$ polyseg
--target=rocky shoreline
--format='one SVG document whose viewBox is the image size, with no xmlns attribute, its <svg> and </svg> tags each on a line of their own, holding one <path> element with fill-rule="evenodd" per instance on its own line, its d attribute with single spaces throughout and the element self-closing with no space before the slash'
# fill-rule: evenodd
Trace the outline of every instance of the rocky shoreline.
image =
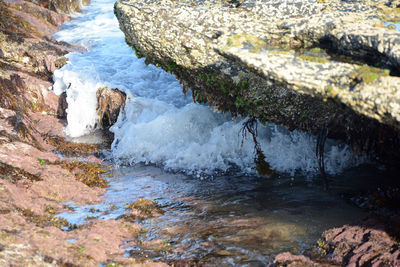
<svg viewBox="0 0 400 267">
<path fill-rule="evenodd" d="M 71 19 L 65 13 L 79 10 L 82 3 L 78 1 L 44 1 L 0 0 L 0 188 L 0 266 L 97 266 L 101 264 L 108 266 L 168 266 L 163 263 L 153 263 L 146 259 L 137 259 L 124 256 L 123 244 L 132 246 L 137 242 L 141 227 L 126 216 L 117 220 L 92 220 L 86 225 L 77 227 L 54 215 L 69 209 L 64 203 L 88 204 L 100 202 L 108 181 L 101 177 L 110 172 L 110 166 L 105 165 L 97 156 L 103 145 L 71 143 L 62 131 L 66 124 L 65 117 L 66 102 L 63 96 L 58 97 L 47 89 L 52 86 L 52 73 L 66 63 L 65 54 L 74 51 L 83 51 L 82 48 L 55 41 L 51 36 L 61 24 Z M 380 222 L 370 222 L 355 226 L 347 226 L 328 230 L 315 248 L 317 256 L 311 257 L 282 254 L 277 257 L 272 266 L 298 266 L 346 264 L 376 264 L 396 266 L 399 262 L 399 243 L 386 233 Z M 122 93 L 102 88 L 97 95 L 99 106 L 100 121 L 105 128 L 114 123 L 126 96 Z M 155 202 L 142 200 L 129 205 L 129 214 L 133 217 L 161 216 L 157 212 L 160 207 L 153 207 Z M 182 265 L 178 262 L 175 266 L 187 266 L 183 260 Z M 155 240 L 162 247 L 162 240 Z"/>
<path fill-rule="evenodd" d="M 78 11 L 83 3 L 79 1 L 42 1 L 0 0 L 0 202 L 0 266 L 96 266 L 100 263 L 110 266 L 116 266 L 116 262 L 125 265 L 132 265 L 136 259 L 123 257 L 124 251 L 120 246 L 124 241 L 135 238 L 140 230 L 140 226 L 123 220 L 93 220 L 83 227 L 77 227 L 54 215 L 69 209 L 64 203 L 73 202 L 79 205 L 100 202 L 108 182 L 102 176 L 111 170 L 96 155 L 104 145 L 75 143 L 68 141 L 63 130 L 66 124 L 65 115 L 66 104 L 65 98 L 54 95 L 48 88 L 52 86 L 52 73 L 66 63 L 67 59 L 64 55 L 73 51 L 82 51 L 84 49 L 54 40 L 52 36 L 60 25 L 71 19 L 63 13 Z M 115 122 L 115 117 L 124 101 L 123 94 L 114 94 L 109 90 L 101 90 L 98 96 L 99 110 L 104 116 L 103 120 L 106 124 Z M 165 266 L 160 263 L 143 263 L 147 266 Z M 119 98 L 118 107 L 107 104 Z"/>
<path fill-rule="evenodd" d="M 146 57 L 146 62 L 155 64 L 176 75 L 183 85 L 185 91 L 192 90 L 195 102 L 208 103 L 219 111 L 254 117 L 263 122 L 271 122 L 285 126 L 290 130 L 299 129 L 316 134 L 327 132 L 329 137 L 342 140 L 361 150 L 372 151 L 381 159 L 397 164 L 399 160 L 399 121 L 400 117 L 399 102 L 400 32 L 386 23 L 399 21 L 399 9 L 394 1 L 383 0 L 379 1 L 310 1 L 169 1 L 116 1 L 115 13 L 120 22 L 121 30 L 125 33 L 127 42 L 133 47 L 139 57 Z"/>
</svg>

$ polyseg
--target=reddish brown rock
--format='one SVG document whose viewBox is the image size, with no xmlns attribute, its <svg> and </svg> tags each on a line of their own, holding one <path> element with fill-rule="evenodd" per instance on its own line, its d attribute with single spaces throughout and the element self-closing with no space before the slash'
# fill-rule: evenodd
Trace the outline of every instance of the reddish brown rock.
<svg viewBox="0 0 400 267">
<path fill-rule="evenodd" d="M 54 266 L 58 265 L 77 266 L 98 266 L 99 261 L 112 262 L 119 262 L 123 265 L 133 264 L 133 259 L 123 259 L 123 249 L 119 249 L 126 237 L 134 238 L 135 231 L 130 232 L 123 222 L 114 221 L 91 224 L 79 231 L 69 234 L 60 228 L 64 227 L 74 229 L 68 222 L 53 216 L 67 208 L 63 203 L 72 202 L 78 205 L 102 201 L 100 196 L 106 191 L 102 188 L 90 187 L 80 181 L 85 177 L 76 175 L 54 151 L 74 151 L 79 146 L 82 150 L 85 145 L 68 143 L 63 132 L 65 121 L 57 118 L 57 110 L 63 100 L 47 90 L 51 85 L 52 72 L 66 63 L 64 54 L 78 49 L 63 43 L 59 43 L 51 39 L 51 34 L 57 30 L 57 26 L 69 19 L 67 16 L 58 14 L 46 8 L 21 0 L 0 0 L 0 266 Z M 104 245 L 91 247 L 92 243 L 87 243 L 88 251 L 84 251 L 81 245 L 69 241 L 72 237 L 85 243 L 94 233 Z M 101 160 L 91 154 L 97 151 L 93 145 L 83 154 L 88 155 L 88 161 L 101 164 Z M 68 4 L 70 1 L 59 0 L 50 3 Z M 39 1 L 45 6 L 45 1 Z M 61 107 L 64 112 L 66 107 Z"/>
<path fill-rule="evenodd" d="M 27 0 L 35 4 L 59 13 L 66 13 L 68 14 L 80 11 L 81 7 L 81 3 L 85 5 L 86 5 L 91 1 L 87 0 L 37 0 Z"/>
<path fill-rule="evenodd" d="M 22 16 L 27 16 L 25 15 L 30 14 L 33 16 L 38 17 L 42 19 L 42 21 L 38 22 L 39 24 L 46 23 L 50 24 L 56 27 L 59 26 L 69 20 L 70 20 L 69 16 L 62 14 L 56 12 L 36 3 L 31 3 L 32 1 L 28 2 L 23 0 L 3 0 L 7 3 L 12 5 L 15 9 L 20 10 L 24 10 Z M 42 33 L 46 33 L 46 29 L 42 32 Z M 56 28 L 53 29 L 56 30 Z"/>
<path fill-rule="evenodd" d="M 66 126 L 66 122 L 65 120 L 61 120 L 55 117 L 50 115 L 37 112 L 35 113 L 30 113 L 29 116 L 30 118 L 36 126 L 36 128 L 38 131 L 42 136 L 46 135 L 63 137 L 64 138 L 66 137 L 65 133 L 62 129 Z"/>
<path fill-rule="evenodd" d="M 328 254 L 331 261 L 336 264 L 351 266 L 400 266 L 400 244 L 393 239 L 385 230 L 384 224 L 382 222 L 375 219 L 370 219 L 357 225 L 347 225 L 325 231 L 323 235 L 323 241 L 326 245 Z"/>
<path fill-rule="evenodd" d="M 271 267 L 310 267 L 323 266 L 314 262 L 309 258 L 302 255 L 294 255 L 288 252 L 286 252 L 277 255 L 273 263 L 268 266 Z"/>
<path fill-rule="evenodd" d="M 85 253 L 98 262 L 104 262 L 113 257 L 118 256 L 122 257 L 125 251 L 122 247 L 125 240 L 134 238 L 141 229 L 140 225 L 137 225 L 119 220 L 97 220 L 91 222 L 86 226 L 71 233 L 70 237 L 77 240 L 76 244 L 84 248 Z"/>
<path fill-rule="evenodd" d="M 279 266 L 370 266 L 384 267 L 389 266 L 400 266 L 400 245 L 391 234 L 398 234 L 399 225 L 398 227 L 399 220 L 395 218 L 371 218 L 357 224 L 344 226 L 327 230 L 323 234 L 321 240 L 317 242 L 315 252 L 311 259 L 302 255 L 293 255 L 288 252 L 277 255 L 274 261 L 270 266 L 272 267 Z"/>
<path fill-rule="evenodd" d="M 55 217 L 55 214 L 71 209 L 65 203 L 72 202 L 77 205 L 101 202 L 101 196 L 106 190 L 99 185 L 108 185 L 95 175 L 90 176 L 90 168 L 97 168 L 95 173 L 108 169 L 102 166 L 102 161 L 93 154 L 99 150 L 99 145 L 71 143 L 67 141 L 63 129 L 65 122 L 66 98 L 55 95 L 47 89 L 51 86 L 52 72 L 66 63 L 65 54 L 80 49 L 64 43 L 58 43 L 50 37 L 59 25 L 69 19 L 66 15 L 61 15 L 48 9 L 67 11 L 76 11 L 78 0 L 33 0 L 29 2 L 22 0 L 0 0 L 0 266 L 97 266 L 101 263 L 116 263 L 120 266 L 135 266 L 135 259 L 124 256 L 124 244 L 128 246 L 135 245 L 140 226 L 120 220 L 94 221 L 78 229 L 65 220 Z M 105 122 L 111 124 L 115 122 L 119 112 L 125 101 L 125 95 L 117 90 L 107 90 L 100 93 L 100 105 Z M 88 157 L 82 162 L 72 160 L 66 161 L 57 154 Z M 140 266 L 168 266 L 164 264 L 145 261 Z M 73 231 L 65 232 L 64 227 Z"/>
</svg>

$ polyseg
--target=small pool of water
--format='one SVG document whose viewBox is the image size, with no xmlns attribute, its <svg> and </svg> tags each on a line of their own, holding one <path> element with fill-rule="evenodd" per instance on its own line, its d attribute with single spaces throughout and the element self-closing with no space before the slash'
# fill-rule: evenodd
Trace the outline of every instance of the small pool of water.
<svg viewBox="0 0 400 267">
<path fill-rule="evenodd" d="M 117 219 L 127 213 L 126 204 L 131 203 L 141 198 L 156 200 L 165 212 L 161 217 L 132 222 L 141 224 L 146 233 L 140 234 L 141 245 L 126 248 L 126 256 L 143 258 L 147 257 L 157 261 L 172 263 L 182 260 L 215 266 L 262 266 L 270 262 L 279 253 L 287 251 L 295 253 L 303 253 L 314 246 L 324 230 L 359 220 L 366 216 L 365 212 L 353 205 L 343 196 L 366 190 L 374 183 L 378 183 L 379 171 L 374 169 L 375 175 L 366 167 L 349 170 L 342 175 L 333 178 L 328 192 L 324 191 L 320 178 L 277 176 L 269 178 L 226 176 L 202 180 L 184 175 L 168 173 L 158 167 L 141 166 L 120 168 L 114 171 L 113 177 L 109 178 L 110 186 L 104 196 L 104 202 L 95 205 L 75 206 L 70 202 L 75 212 L 59 214 L 73 224 L 83 224 L 92 219 Z M 151 245 L 153 240 L 161 240 L 168 245 L 169 249 L 161 251 Z"/>
</svg>

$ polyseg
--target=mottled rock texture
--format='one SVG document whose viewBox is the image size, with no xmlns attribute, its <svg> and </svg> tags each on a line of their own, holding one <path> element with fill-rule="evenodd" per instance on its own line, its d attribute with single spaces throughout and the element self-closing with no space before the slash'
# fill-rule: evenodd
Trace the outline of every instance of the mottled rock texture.
<svg viewBox="0 0 400 267">
<path fill-rule="evenodd" d="M 301 255 L 294 255 L 288 252 L 284 252 L 286 253 L 281 253 L 276 256 L 273 263 L 267 266 L 270 267 L 315 267 L 324 266 L 324 265 L 313 262 L 311 259 L 305 256 Z"/>
<path fill-rule="evenodd" d="M 350 266 L 400 266 L 400 250 L 399 243 L 385 231 L 385 224 L 375 219 L 370 219 L 357 225 L 346 225 L 341 227 L 330 229 L 324 232 L 323 236 L 323 240 L 319 242 L 320 247 L 324 249 L 328 253 L 330 261 L 335 264 Z"/>
<path fill-rule="evenodd" d="M 384 158 L 398 159 L 400 143 L 400 77 L 400 32 L 390 27 L 385 27 L 387 21 L 400 21 L 400 10 L 394 1 L 381 0 L 371 1 L 312 0 L 262 1 L 253 0 L 235 1 L 188 1 L 118 0 L 115 6 L 115 12 L 127 41 L 135 50 L 139 57 L 146 56 L 146 61 L 160 66 L 176 75 L 183 85 L 184 91 L 191 89 L 196 102 L 208 102 L 221 111 L 256 117 L 263 122 L 272 122 L 283 125 L 291 129 L 300 129 L 317 133 L 326 128 L 330 137 L 341 139 L 360 148 L 372 149 Z"/>
<path fill-rule="evenodd" d="M 91 1 L 89 0 L 39 0 L 26 0 L 38 5 L 49 9 L 58 13 L 66 13 L 68 14 L 80 11 L 82 6 L 87 4 Z"/>
</svg>

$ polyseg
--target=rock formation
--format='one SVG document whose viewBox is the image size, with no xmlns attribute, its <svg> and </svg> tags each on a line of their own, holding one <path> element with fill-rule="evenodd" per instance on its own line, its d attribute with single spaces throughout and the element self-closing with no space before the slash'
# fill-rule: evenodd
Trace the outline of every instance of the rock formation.
<svg viewBox="0 0 400 267">
<path fill-rule="evenodd" d="M 285 266 L 297 267 L 316 266 L 398 266 L 400 263 L 400 248 L 393 235 L 389 235 L 385 226 L 395 223 L 394 221 L 389 222 L 386 220 L 371 218 L 354 225 L 345 225 L 341 227 L 329 229 L 324 232 L 321 240 L 317 242 L 315 254 L 312 261 L 309 257 L 296 255 L 286 252 L 277 255 L 273 263 L 269 265 L 270 267 Z"/>
<path fill-rule="evenodd" d="M 140 229 L 139 225 L 121 220 L 93 220 L 91 224 L 84 228 L 69 232 L 64 230 L 76 228 L 64 219 L 54 216 L 67 209 L 63 203 L 72 202 L 79 204 L 95 203 L 101 201 L 100 197 L 108 183 L 102 176 L 109 169 L 93 154 L 99 151 L 100 145 L 67 142 L 64 131 L 66 102 L 64 98 L 58 97 L 48 90 L 52 83 L 52 72 L 66 63 L 65 53 L 83 49 L 55 41 L 51 36 L 62 23 L 69 20 L 68 16 L 53 11 L 66 12 L 77 11 L 81 1 L 69 0 L 40 1 L 0 0 L 0 266 L 97 266 L 101 263 L 130 265 L 133 260 L 123 256 L 125 250 L 121 247 L 127 239 L 131 240 Z M 86 161 L 64 160 L 73 156 L 83 157 Z M 159 263 L 143 263 L 149 266 L 167 266 Z M 87 236 L 96 236 L 96 240 Z M 68 240 L 76 240 L 75 244 Z"/>
<path fill-rule="evenodd" d="M 262 122 L 273 122 L 291 129 L 301 129 L 315 134 L 327 130 L 329 137 L 343 140 L 363 150 L 373 150 L 384 158 L 398 162 L 399 158 L 400 139 L 399 135 L 400 125 L 400 33 L 392 22 L 400 21 L 400 10 L 394 1 L 380 0 L 376 1 L 306 0 L 274 1 L 270 0 L 218 1 L 189 0 L 185 1 L 119 0 L 115 6 L 115 13 L 128 42 L 140 57 L 145 56 L 147 62 L 160 66 L 176 75 L 183 85 L 184 91 L 191 89 L 195 102 L 208 102 L 221 111 L 255 117 Z"/>
<path fill-rule="evenodd" d="M 400 249 L 398 243 L 385 230 L 383 223 L 372 219 L 370 219 L 357 225 L 346 225 L 341 227 L 330 229 L 324 232 L 323 236 L 323 240 L 319 242 L 320 249 L 325 251 L 329 256 L 331 263 L 352 266 L 395 266 L 400 264 Z"/>
<path fill-rule="evenodd" d="M 81 9 L 82 5 L 86 5 L 91 1 L 89 0 L 80 0 L 76 1 L 76 0 L 72 1 L 58 0 L 26 0 L 42 7 L 43 7 L 47 8 L 58 13 L 64 13 L 71 14 L 69 13 L 79 12 Z"/>
</svg>

